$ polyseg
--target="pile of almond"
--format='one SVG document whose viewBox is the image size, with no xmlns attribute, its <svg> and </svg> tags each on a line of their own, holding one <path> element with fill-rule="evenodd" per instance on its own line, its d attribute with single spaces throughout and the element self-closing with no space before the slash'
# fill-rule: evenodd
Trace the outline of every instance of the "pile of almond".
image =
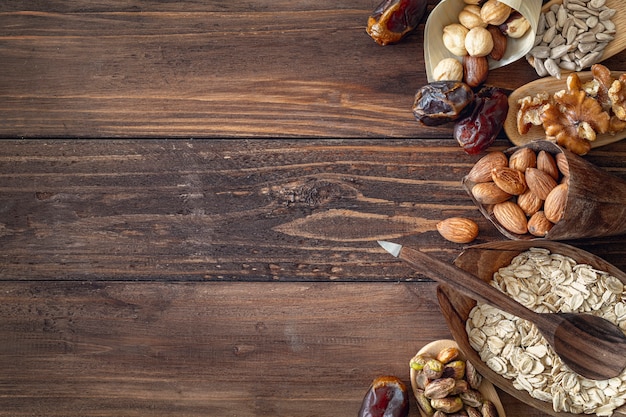
<svg viewBox="0 0 626 417">
<path fill-rule="evenodd" d="M 474 199 L 489 211 L 503 228 L 514 234 L 523 235 L 528 233 L 538 237 L 545 237 L 550 230 L 563 216 L 567 200 L 568 191 L 569 169 L 566 157 L 561 152 L 554 155 L 542 150 L 537 153 L 529 148 L 520 148 L 509 156 L 499 151 L 489 153 L 477 162 L 466 177 L 469 182 Z"/>
</svg>

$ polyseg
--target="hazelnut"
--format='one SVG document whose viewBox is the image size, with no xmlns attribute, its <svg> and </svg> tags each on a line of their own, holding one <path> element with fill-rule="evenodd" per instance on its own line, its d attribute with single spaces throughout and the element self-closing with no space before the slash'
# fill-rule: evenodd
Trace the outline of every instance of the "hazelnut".
<svg viewBox="0 0 626 417">
<path fill-rule="evenodd" d="M 491 34 L 485 27 L 475 27 L 470 29 L 465 38 L 465 48 L 470 56 L 482 57 L 489 55 L 494 45 L 493 39 Z"/>
<path fill-rule="evenodd" d="M 457 59 L 453 58 L 446 58 L 441 60 L 433 70 L 433 77 L 435 81 L 439 81 L 443 80 L 450 81 L 462 81 L 463 77 L 463 67 L 461 63 Z"/>
<path fill-rule="evenodd" d="M 455 55 L 460 56 L 464 56 L 468 54 L 468 53 L 465 47 L 465 39 L 469 31 L 468 29 L 459 23 L 454 23 L 444 27 L 443 32 L 443 42 L 445 46 L 449 51 Z"/>
<path fill-rule="evenodd" d="M 473 88 L 477 87 L 483 83 L 487 79 L 489 70 L 489 65 L 487 57 L 483 56 L 481 57 L 467 55 L 463 57 L 464 79 L 465 84 Z"/>
<path fill-rule="evenodd" d="M 464 26 L 469 29 L 476 27 L 486 27 L 487 25 L 480 16 L 480 12 L 481 8 L 477 5 L 468 5 L 459 13 L 458 18 L 459 22 Z"/>
<path fill-rule="evenodd" d="M 512 8 L 506 4 L 496 0 L 488 0 L 481 8 L 481 16 L 482 20 L 489 24 L 498 26 L 506 22 L 512 11 Z"/>
</svg>

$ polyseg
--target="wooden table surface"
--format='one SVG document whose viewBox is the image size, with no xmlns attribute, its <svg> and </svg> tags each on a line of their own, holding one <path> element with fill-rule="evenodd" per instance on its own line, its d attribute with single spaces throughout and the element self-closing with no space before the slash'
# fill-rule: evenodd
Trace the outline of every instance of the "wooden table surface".
<svg viewBox="0 0 626 417">
<path fill-rule="evenodd" d="M 423 25 L 401 45 L 379 47 L 364 32 L 365 21 L 377 0 L 148 1 L 4 0 L 0 5 L 0 142 L 0 416 L 355 416 L 371 379 L 383 374 L 396 374 L 408 383 L 408 360 L 421 346 L 435 339 L 451 337 L 435 300 L 435 283 L 384 253 L 374 241 L 383 238 L 418 247 L 451 263 L 464 247 L 441 239 L 434 227 L 439 220 L 458 215 L 475 219 L 482 230 L 476 243 L 505 239 L 477 211 L 459 183 L 478 157 L 464 154 L 452 138 L 450 126 L 423 129 L 411 116 L 414 90 L 426 83 L 422 51 Z M 570 242 L 626 270 L 626 236 Z M 591 151 L 587 160 L 626 180 L 626 144 L 618 143 Z M 537 78 L 524 61 L 490 73 L 489 83 L 510 89 Z M 540 417 L 541 413 L 502 393 L 508 416 Z M 605 62 L 613 70 L 626 70 L 626 53 Z M 501 135 L 493 149 L 506 149 L 511 144 Z M 414 401 L 410 416 L 419 416 Z"/>
</svg>

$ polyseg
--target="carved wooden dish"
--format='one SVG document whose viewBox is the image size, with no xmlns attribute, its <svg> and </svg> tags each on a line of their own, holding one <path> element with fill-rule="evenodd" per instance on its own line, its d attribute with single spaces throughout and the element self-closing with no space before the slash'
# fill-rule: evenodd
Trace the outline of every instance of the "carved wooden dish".
<svg viewBox="0 0 626 417">
<path fill-rule="evenodd" d="M 459 267 L 486 281 L 490 281 L 495 271 L 504 266 L 509 265 L 512 259 L 522 252 L 532 247 L 539 247 L 548 249 L 553 252 L 571 257 L 578 263 L 586 263 L 599 270 L 606 271 L 626 284 L 626 274 L 602 259 L 594 255 L 574 247 L 557 242 L 545 241 L 502 241 L 473 246 L 468 248 L 460 254 L 454 263 Z M 477 352 L 471 347 L 466 330 L 465 324 L 471 310 L 477 303 L 473 300 L 459 293 L 448 286 L 441 285 L 436 289 L 440 306 L 451 332 L 459 347 L 466 355 L 467 360 L 471 361 L 481 374 L 499 388 L 525 403 L 547 414 L 558 417 L 577 416 L 581 415 L 553 411 L 551 403 L 541 401 L 532 397 L 525 391 L 521 391 L 514 388 L 512 381 L 505 378 L 490 369 L 480 358 Z M 626 417 L 626 406 L 622 406 L 613 412 L 613 417 Z"/>
<path fill-rule="evenodd" d="M 443 42 L 443 27 L 453 23 L 458 23 L 458 16 L 460 12 L 466 5 L 463 0 L 442 0 L 430 13 L 425 26 L 424 35 L 424 54 L 427 78 L 429 82 L 433 82 L 433 70 L 443 58 L 455 58 L 459 61 L 463 60 L 448 51 Z M 509 38 L 506 53 L 500 61 L 489 60 L 489 68 L 494 69 L 504 66 L 523 58 L 533 46 L 542 0 L 500 0 L 518 11 L 531 22 L 531 27 L 525 35 L 518 39 Z"/>
<path fill-rule="evenodd" d="M 523 145 L 535 140 L 541 139 L 545 139 L 546 135 L 542 126 L 532 126 L 528 133 L 524 134 L 519 133 L 517 127 L 517 117 L 520 106 L 518 101 L 527 96 L 533 96 L 541 92 L 546 92 L 550 94 L 566 89 L 566 74 L 561 80 L 551 77 L 542 78 L 521 86 L 510 94 L 509 99 L 509 110 L 504 125 L 504 129 L 507 136 L 512 143 L 516 145 Z M 626 130 L 613 134 L 599 134 L 596 140 L 591 143 L 591 147 L 595 148 L 619 141 L 626 138 Z M 593 76 L 590 71 L 586 71 L 577 73 L 583 83 L 591 80 Z M 612 77 L 617 78 L 624 72 L 612 71 Z"/>
<path fill-rule="evenodd" d="M 497 392 L 491 382 L 484 377 L 482 382 L 478 389 L 485 399 L 490 400 L 495 406 L 498 411 L 499 417 L 506 417 L 505 411 Z M 432 342 L 419 349 L 418 354 L 427 354 L 434 357 L 442 350 L 449 347 L 455 347 L 459 348 L 458 344 L 453 340 L 445 339 L 441 339 Z M 415 380 L 417 372 L 411 368 L 410 375 L 411 384 L 413 392 L 417 389 Z M 462 348 L 460 351 L 460 360 L 468 360 Z M 420 409 L 420 415 L 423 417 L 429 417 Z"/>
</svg>

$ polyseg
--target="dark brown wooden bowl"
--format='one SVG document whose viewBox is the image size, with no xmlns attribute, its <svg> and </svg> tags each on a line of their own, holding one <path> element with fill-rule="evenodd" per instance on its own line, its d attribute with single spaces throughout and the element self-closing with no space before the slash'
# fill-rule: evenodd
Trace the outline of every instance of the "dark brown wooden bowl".
<svg viewBox="0 0 626 417">
<path fill-rule="evenodd" d="M 545 248 L 552 252 L 571 257 L 578 263 L 586 263 L 599 270 L 605 271 L 619 279 L 626 284 L 626 274 L 601 258 L 572 246 L 557 242 L 547 241 L 526 241 L 519 240 L 513 241 L 493 242 L 466 248 L 455 260 L 455 265 L 487 282 L 491 281 L 494 273 L 500 268 L 510 264 L 511 260 L 519 254 L 532 247 Z M 554 412 L 552 404 L 532 398 L 527 392 L 518 390 L 513 387 L 512 381 L 505 378 L 490 369 L 480 358 L 479 354 L 471 347 L 465 325 L 471 310 L 476 304 L 475 300 L 463 295 L 446 285 L 438 285 L 437 292 L 440 307 L 455 340 L 466 355 L 468 360 L 472 362 L 482 375 L 499 388 L 525 403 L 547 414 L 560 417 L 571 416 L 577 416 L 577 414 Z M 626 405 L 614 410 L 613 417 L 626 417 Z"/>
<path fill-rule="evenodd" d="M 550 240 L 566 240 L 595 237 L 618 235 L 626 233 L 626 181 L 612 175 L 597 167 L 581 157 L 547 140 L 540 140 L 509 149 L 503 152 L 508 156 L 521 148 L 529 148 L 537 152 L 543 150 L 553 155 L 564 153 L 569 166 L 568 196 L 563 218 L 555 224 L 544 238 Z M 463 187 L 484 216 L 507 238 L 515 240 L 537 240 L 538 238 L 530 234 L 521 235 L 510 232 L 498 222 L 493 214 L 493 205 L 485 205 L 478 202 L 470 191 L 475 184 L 466 177 L 461 180 Z"/>
</svg>

